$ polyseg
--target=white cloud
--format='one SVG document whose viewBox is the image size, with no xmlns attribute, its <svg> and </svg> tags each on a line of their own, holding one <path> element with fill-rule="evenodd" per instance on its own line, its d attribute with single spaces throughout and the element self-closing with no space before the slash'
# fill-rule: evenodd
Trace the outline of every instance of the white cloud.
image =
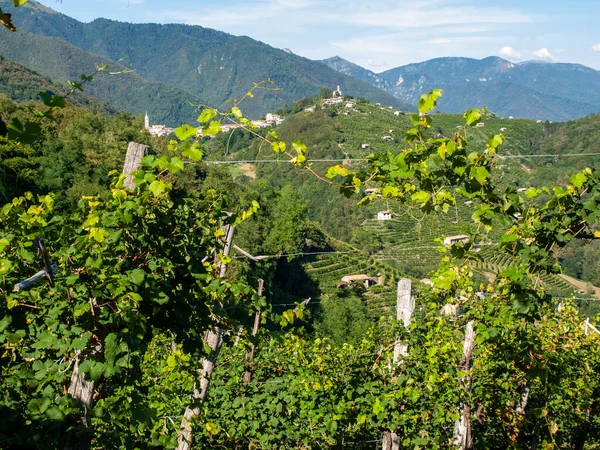
<svg viewBox="0 0 600 450">
<path fill-rule="evenodd" d="M 600 51 L 600 43 L 599 43 L 592 45 L 592 50 L 596 51 Z"/>
<path fill-rule="evenodd" d="M 515 60 L 517 60 L 521 59 L 521 53 L 514 49 L 513 47 L 509 46 L 503 46 L 499 51 L 499 55 L 503 57 L 508 58 Z"/>
<path fill-rule="evenodd" d="M 357 26 L 364 26 L 383 27 L 395 29 L 418 28 L 431 28 L 440 26 L 476 24 L 523 23 L 532 21 L 529 17 L 519 12 L 507 8 L 463 6 L 451 6 L 439 1 L 432 1 L 430 6 L 424 7 L 420 2 L 416 4 L 412 2 L 402 1 L 399 6 L 382 7 L 378 4 L 370 9 L 366 8 L 337 18 L 338 20 L 350 23 Z"/>
<path fill-rule="evenodd" d="M 547 48 L 542 48 L 538 50 L 533 52 L 533 55 L 542 60 L 547 61 L 553 62 L 557 61 L 557 58 L 550 53 Z"/>
</svg>

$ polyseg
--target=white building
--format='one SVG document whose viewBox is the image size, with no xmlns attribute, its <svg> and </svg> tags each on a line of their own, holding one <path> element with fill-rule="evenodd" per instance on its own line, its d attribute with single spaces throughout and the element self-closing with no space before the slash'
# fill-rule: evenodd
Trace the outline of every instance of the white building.
<svg viewBox="0 0 600 450">
<path fill-rule="evenodd" d="M 273 126 L 277 126 L 281 124 L 284 120 L 280 115 L 272 114 L 273 113 L 268 113 L 265 117 L 265 122 L 270 125 Z"/>
<path fill-rule="evenodd" d="M 161 136 L 165 137 L 172 133 L 174 129 L 167 127 L 164 125 L 160 125 L 156 124 L 150 125 L 150 120 L 147 111 L 144 118 L 144 127 L 147 132 L 151 135 L 156 137 Z"/>
<path fill-rule="evenodd" d="M 452 245 L 456 243 L 461 242 L 465 244 L 469 242 L 469 236 L 467 235 L 457 235 L 453 236 L 449 236 L 444 239 L 443 244 L 446 245 Z"/>
<path fill-rule="evenodd" d="M 387 220 L 391 220 L 392 218 L 392 212 L 389 210 L 384 210 L 386 211 L 382 211 L 378 212 L 377 219 L 377 220 L 382 221 Z"/>
</svg>

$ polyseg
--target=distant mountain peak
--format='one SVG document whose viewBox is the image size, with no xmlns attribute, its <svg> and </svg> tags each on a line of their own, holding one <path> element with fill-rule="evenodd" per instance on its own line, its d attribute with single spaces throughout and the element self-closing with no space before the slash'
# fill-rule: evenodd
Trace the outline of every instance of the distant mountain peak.
<svg viewBox="0 0 600 450">
<path fill-rule="evenodd" d="M 414 105 L 424 93 L 434 88 L 443 88 L 444 94 L 437 104 L 441 112 L 461 112 L 468 108 L 486 106 L 500 115 L 557 121 L 574 119 L 600 111 L 600 72 L 579 64 L 558 63 L 538 60 L 526 61 L 517 64 L 497 56 L 491 56 L 480 59 L 464 57 L 442 57 L 394 68 L 377 74 L 337 56 L 321 61 L 338 71 L 370 83 L 387 91 L 396 97 Z"/>
</svg>

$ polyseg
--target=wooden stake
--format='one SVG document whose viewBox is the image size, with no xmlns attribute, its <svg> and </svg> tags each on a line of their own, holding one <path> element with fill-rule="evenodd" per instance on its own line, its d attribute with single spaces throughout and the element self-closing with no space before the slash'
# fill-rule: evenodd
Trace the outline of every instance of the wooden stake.
<svg viewBox="0 0 600 450">
<path fill-rule="evenodd" d="M 388 431 L 383 432 L 382 446 L 382 450 L 400 450 L 400 441 L 399 436 L 395 433 Z"/>
<path fill-rule="evenodd" d="M 398 282 L 397 289 L 397 300 L 396 315 L 398 321 L 402 321 L 405 328 L 409 327 L 415 307 L 415 299 L 412 293 L 412 280 L 404 278 Z M 384 431 L 382 438 L 382 450 L 400 450 L 400 437 L 393 431 Z M 408 345 L 398 340 L 394 346 L 393 364 L 389 364 L 391 370 L 403 362 L 402 357 L 408 357 Z"/>
<path fill-rule="evenodd" d="M 406 329 L 410 325 L 415 306 L 415 300 L 412 294 L 412 280 L 404 278 L 398 282 L 397 289 L 397 320 L 402 321 Z M 401 356 L 408 356 L 408 347 L 406 344 L 398 343 L 394 346 L 394 364 L 398 364 L 401 360 Z"/>
<path fill-rule="evenodd" d="M 199 389 L 195 384 L 191 398 L 191 405 L 186 408 L 179 433 L 177 450 L 189 450 L 192 442 L 191 425 L 191 421 L 200 414 L 200 408 L 207 395 L 211 377 L 223 342 L 222 334 L 222 330 L 219 326 L 215 326 L 211 329 L 206 331 L 203 338 L 204 342 L 211 348 L 211 352 L 208 357 L 202 359 L 202 366 Z M 234 229 L 230 224 L 223 227 L 225 234 L 225 242 L 223 250 L 223 255 L 228 256 L 230 252 L 232 244 Z M 219 277 L 224 278 L 226 274 L 227 266 L 219 261 L 218 266 Z"/>
<path fill-rule="evenodd" d="M 86 428 L 91 427 L 89 412 L 92 407 L 93 402 L 94 382 L 86 380 L 84 374 L 79 373 L 79 365 L 81 361 L 81 352 L 76 349 L 74 360 L 74 365 L 68 392 L 77 403 L 81 412 L 81 424 Z M 62 446 L 62 450 L 86 450 L 90 448 L 91 442 L 91 436 L 83 437 L 78 436 L 74 431 L 69 431 L 66 436 Z M 100 351 L 101 347 L 97 346 L 95 351 Z"/>
<path fill-rule="evenodd" d="M 460 418 L 456 420 L 453 435 L 453 444 L 461 450 L 473 450 L 473 445 L 471 431 L 471 418 L 470 405 L 468 402 L 462 404 L 459 410 Z M 474 321 L 469 321 L 466 327 L 463 349 L 463 355 L 460 363 L 458 369 L 465 372 L 470 371 L 471 367 L 473 352 L 475 345 L 475 333 L 473 329 Z M 462 386 L 466 393 L 470 392 L 471 384 L 471 377 L 468 373 L 461 381 Z"/>
<path fill-rule="evenodd" d="M 149 147 L 145 145 L 134 142 L 129 142 L 128 147 L 122 173 L 126 175 L 126 178 L 124 182 L 124 186 L 129 189 L 133 190 L 135 187 L 131 174 L 133 172 L 137 170 L 140 164 L 141 160 L 147 153 Z"/>
<path fill-rule="evenodd" d="M 255 348 L 255 344 L 253 341 L 251 344 L 250 351 L 246 355 L 246 368 L 243 377 L 243 381 L 246 383 L 250 383 L 252 376 L 252 362 L 254 355 Z M 253 338 L 257 335 L 260 324 L 261 314 L 259 310 L 255 315 L 254 325 L 253 327 L 252 334 Z M 260 279 L 258 281 L 258 295 L 261 296 L 263 295 L 264 280 Z"/>
</svg>

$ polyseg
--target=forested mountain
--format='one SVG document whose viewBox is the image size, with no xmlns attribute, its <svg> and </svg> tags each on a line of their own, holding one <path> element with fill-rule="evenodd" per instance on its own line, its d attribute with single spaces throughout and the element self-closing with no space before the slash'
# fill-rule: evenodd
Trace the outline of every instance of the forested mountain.
<svg viewBox="0 0 600 450">
<path fill-rule="evenodd" d="M 126 68 L 110 59 L 87 52 L 59 38 L 36 35 L 21 30 L 14 33 L 0 28 L 0 54 L 5 56 L 49 78 L 58 84 L 65 86 L 68 80 L 79 81 L 82 74 L 89 75 L 93 74 L 98 66 L 110 65 L 109 69 L 96 75 L 95 81 L 86 85 L 85 90 L 86 94 L 93 96 L 115 108 L 137 114 L 142 114 L 147 110 L 154 123 L 165 123 L 169 125 L 179 125 L 183 122 L 193 122 L 197 117 L 191 104 L 200 102 L 198 98 L 186 92 L 163 83 L 147 81 L 134 72 L 125 73 Z M 122 72 L 113 75 L 109 73 Z"/>
<path fill-rule="evenodd" d="M 62 39 L 88 52 L 114 60 L 125 58 L 122 63 L 150 82 L 161 82 L 190 93 L 193 97 L 215 106 L 222 106 L 224 101 L 234 98 L 240 98 L 252 87 L 253 83 L 271 79 L 280 90 L 263 90 L 255 93 L 258 101 L 250 103 L 246 110 L 251 117 L 261 116 L 283 105 L 305 97 L 316 95 L 323 86 L 332 89 L 339 85 L 346 94 L 365 98 L 402 109 L 414 109 L 410 105 L 370 85 L 339 73 L 317 62 L 291 54 L 246 37 L 239 37 L 199 26 L 120 23 L 112 20 L 98 19 L 86 24 L 53 11 L 33 1 L 18 9 L 10 9 L 9 2 L 2 0 L 3 9 L 11 10 L 21 29 L 45 36 Z M 21 53 L 35 52 L 35 42 L 30 41 L 31 49 L 22 47 L 19 55 L 12 53 L 8 56 L 22 63 L 27 64 L 19 58 Z M 77 64 L 69 64 L 73 70 L 82 70 Z M 2 30 L 3 41 L 8 31 Z"/>
<path fill-rule="evenodd" d="M 48 78 L 44 77 L 33 71 L 4 57 L 0 56 L 0 93 L 16 101 L 20 102 L 32 100 L 39 101 L 39 93 L 44 92 L 57 95 L 66 95 L 70 90 L 66 87 L 53 82 Z M 116 110 L 107 104 L 100 101 L 95 98 L 75 90 L 69 98 L 70 103 L 80 106 L 89 106 L 115 114 Z"/>
<path fill-rule="evenodd" d="M 560 121 L 573 119 L 600 111 L 600 72 L 578 64 L 565 64 L 540 62 L 516 64 L 497 57 L 490 57 L 480 60 L 469 58 L 438 58 L 420 63 L 406 65 L 377 74 L 335 56 L 322 62 L 341 72 L 365 81 L 386 90 L 404 101 L 415 103 L 421 95 L 434 88 L 444 88 L 444 98 L 440 99 L 438 106 L 440 111 L 457 113 L 474 106 L 486 106 L 499 115 L 542 120 Z"/>
</svg>

